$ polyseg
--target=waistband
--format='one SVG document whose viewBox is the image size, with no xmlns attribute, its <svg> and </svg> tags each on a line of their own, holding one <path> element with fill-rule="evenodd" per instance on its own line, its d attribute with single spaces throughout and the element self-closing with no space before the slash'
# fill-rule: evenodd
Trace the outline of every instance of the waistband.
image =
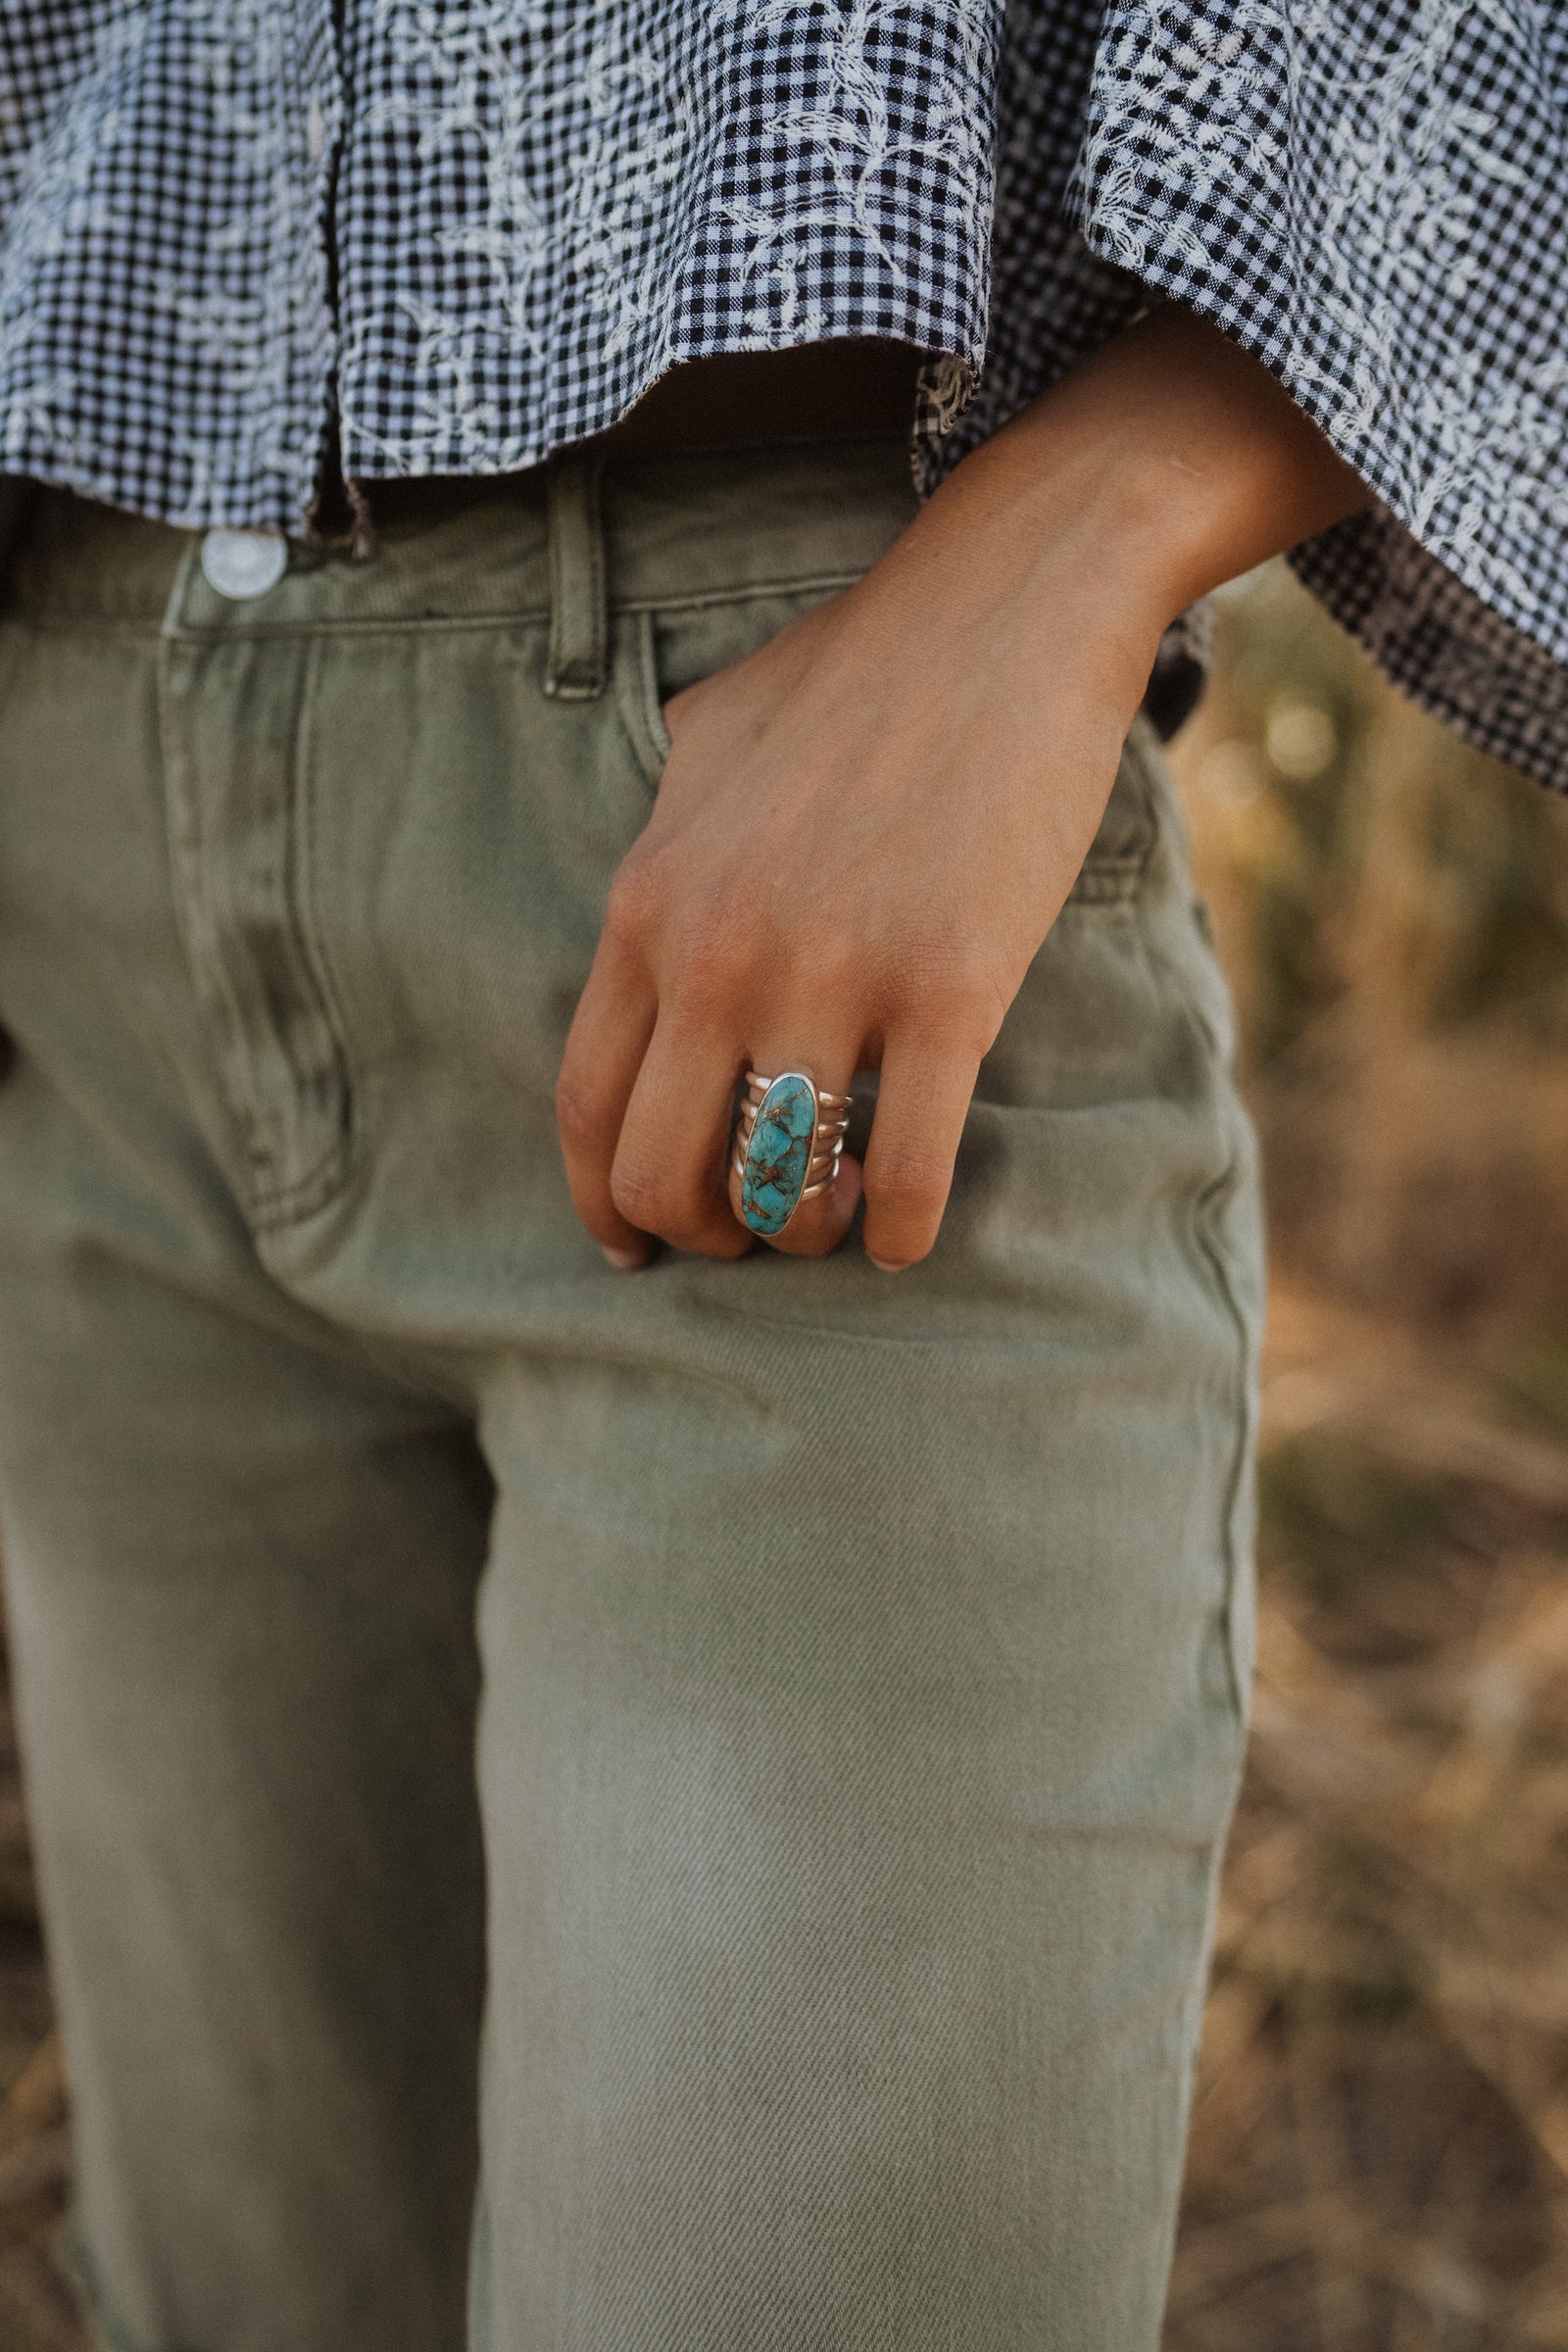
<svg viewBox="0 0 1568 2352">
<path fill-rule="evenodd" d="M 205 532 L 180 530 L 48 488 L 35 492 L 0 594 L 0 612 L 35 626 L 111 625 L 207 637 L 553 617 L 564 626 L 567 674 L 593 635 L 594 612 L 652 610 L 724 602 L 783 586 L 839 585 L 863 573 L 912 517 L 918 506 L 902 434 L 643 455 L 565 453 L 536 469 L 497 479 L 398 487 L 368 558 L 309 542 L 288 542 L 284 575 L 264 595 L 230 600 L 211 585 L 200 564 Z"/>
</svg>

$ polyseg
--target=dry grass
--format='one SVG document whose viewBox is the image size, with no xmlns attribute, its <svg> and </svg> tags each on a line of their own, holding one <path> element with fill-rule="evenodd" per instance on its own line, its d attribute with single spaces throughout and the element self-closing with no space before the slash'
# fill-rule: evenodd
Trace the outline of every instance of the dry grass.
<svg viewBox="0 0 1568 2352">
<path fill-rule="evenodd" d="M 1247 1080 L 1265 1140 L 1277 1265 L 1265 1377 L 1260 1658 L 1251 1757 L 1227 1869 L 1165 2352 L 1568 2352 L 1568 811 L 1465 752 L 1393 700 L 1275 569 L 1228 608 L 1219 683 L 1181 750 L 1201 877 L 1240 1001 Z M 65 2094 L 49 2022 L 8 1723 L 0 1719 L 0 2352 L 81 2352 L 46 2249 L 67 2190 Z"/>
<path fill-rule="evenodd" d="M 63 2214 L 69 2180 L 67 2104 L 57 2038 L 51 2027 L 10 1708 L 0 1694 L 0 2352 L 85 2352 L 85 2341 L 51 2258 L 51 2241 Z"/>
<path fill-rule="evenodd" d="M 1485 1379 L 1401 1331 L 1311 1293 L 1276 1286 L 1266 1386 L 1264 1577 L 1253 1745 L 1226 1877 L 1167 2339 L 1168 2352 L 1501 2352 L 1568 2344 L 1568 1446 L 1516 1425 Z"/>
<path fill-rule="evenodd" d="M 1568 808 L 1476 756 L 1386 692 L 1277 566 L 1229 603 L 1217 687 L 1180 750 L 1200 874 L 1240 1004 L 1244 1070 L 1264 1140 L 1275 1265 L 1265 1390 L 1259 1669 L 1250 1768 L 1228 1862 L 1167 2337 L 1167 2352 L 1505 2352 L 1568 2344 Z"/>
</svg>

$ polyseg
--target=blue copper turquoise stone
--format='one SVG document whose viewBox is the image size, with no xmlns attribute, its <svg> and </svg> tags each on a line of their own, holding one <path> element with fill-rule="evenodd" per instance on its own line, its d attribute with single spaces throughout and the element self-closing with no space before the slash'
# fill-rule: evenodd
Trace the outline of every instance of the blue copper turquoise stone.
<svg viewBox="0 0 1568 2352">
<path fill-rule="evenodd" d="M 807 1079 L 791 1072 L 776 1079 L 761 1100 L 744 1162 L 741 1183 L 741 1212 L 749 1228 L 761 1235 L 774 1236 L 788 1222 L 805 1188 L 816 1121 L 815 1093 Z"/>
</svg>

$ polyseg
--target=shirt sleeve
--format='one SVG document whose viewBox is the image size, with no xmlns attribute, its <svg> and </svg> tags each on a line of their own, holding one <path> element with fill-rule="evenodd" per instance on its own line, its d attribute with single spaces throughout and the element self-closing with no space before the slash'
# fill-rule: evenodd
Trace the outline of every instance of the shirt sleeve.
<svg viewBox="0 0 1568 2352">
<path fill-rule="evenodd" d="M 1374 489 L 1376 505 L 1293 552 L 1295 569 L 1400 688 L 1489 752 L 1568 790 L 1568 11 L 1546 0 L 1254 0 L 1225 9 L 1200 0 L 1113 0 L 1102 12 L 1072 199 L 1085 248 L 1098 260 L 1207 317 L 1267 366 Z"/>
</svg>

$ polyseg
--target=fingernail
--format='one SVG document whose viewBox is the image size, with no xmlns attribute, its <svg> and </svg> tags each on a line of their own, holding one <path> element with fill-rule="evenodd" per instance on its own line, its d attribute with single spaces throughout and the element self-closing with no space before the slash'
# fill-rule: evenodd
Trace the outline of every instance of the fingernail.
<svg viewBox="0 0 1568 2352">
<path fill-rule="evenodd" d="M 642 1252 L 635 1250 L 624 1250 L 602 1246 L 604 1255 L 611 1266 L 620 1271 L 638 1270 L 647 1262 Z"/>
<path fill-rule="evenodd" d="M 869 1261 L 877 1270 L 892 1274 L 907 1270 L 907 1264 L 896 1264 L 881 1260 L 867 1251 Z"/>
</svg>

